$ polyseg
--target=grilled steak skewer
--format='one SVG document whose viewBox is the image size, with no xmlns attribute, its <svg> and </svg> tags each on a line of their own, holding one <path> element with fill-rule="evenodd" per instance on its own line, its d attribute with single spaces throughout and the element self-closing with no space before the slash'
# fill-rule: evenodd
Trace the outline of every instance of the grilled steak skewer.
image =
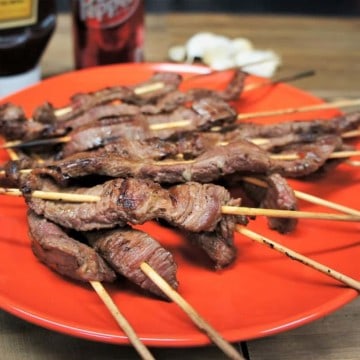
<svg viewBox="0 0 360 360">
<path fill-rule="evenodd" d="M 149 220 L 162 219 L 180 229 L 194 232 L 213 231 L 224 217 L 221 211 L 222 206 L 232 202 L 230 195 L 224 187 L 211 184 L 201 184 L 193 182 L 174 186 L 168 189 L 163 188 L 158 184 L 151 181 L 131 178 L 127 179 L 118 178 L 90 188 L 79 188 L 73 193 L 77 193 L 100 196 L 100 200 L 95 203 L 66 203 L 50 201 L 31 197 L 31 191 L 36 189 L 30 184 L 26 184 L 23 188 L 29 207 L 38 214 L 66 228 L 70 228 L 80 231 L 88 231 L 97 229 L 112 228 L 116 226 L 123 226 L 128 223 L 135 224 L 142 224 Z M 47 180 L 43 180 L 41 189 L 47 191 L 59 189 Z"/>
<path fill-rule="evenodd" d="M 63 183 L 72 178 L 78 178 L 92 174 L 103 175 L 113 177 L 128 177 L 147 178 L 160 183 L 182 183 L 190 181 L 205 183 L 215 181 L 226 175 L 237 174 L 253 174 L 262 175 L 276 172 L 286 177 L 302 177 L 314 173 L 322 167 L 333 151 L 341 149 L 342 145 L 341 139 L 337 136 L 329 135 L 319 137 L 315 143 L 297 148 L 302 155 L 298 160 L 284 160 L 272 159 L 270 154 L 253 144 L 244 140 L 239 141 L 222 146 L 213 147 L 194 159 L 187 161 L 166 160 L 162 161 L 145 161 L 141 159 L 130 159 L 119 155 L 116 151 L 87 153 L 79 153 L 65 159 L 53 162 L 50 166 L 34 170 L 34 172 L 51 175 L 58 183 Z"/>
<path fill-rule="evenodd" d="M 85 94 L 76 94 L 71 97 L 71 110 L 62 115 L 56 115 L 56 110 L 48 101 L 34 111 L 32 119 L 28 122 L 23 110 L 19 107 L 10 103 L 0 106 L 0 133 L 8 140 L 20 140 L 24 141 L 64 135 L 70 129 L 74 129 L 92 122 L 103 119 L 102 118 L 141 114 L 154 115 L 175 111 L 179 106 L 191 102 L 198 101 L 204 97 L 225 101 L 237 100 L 243 89 L 243 85 L 246 74 L 239 70 L 235 72 L 234 76 L 224 91 L 218 91 L 199 89 L 194 89 L 185 93 L 176 90 L 181 82 L 181 76 L 173 73 L 157 73 L 150 80 L 134 86 L 125 87 L 115 86 L 111 88 L 106 88 L 93 93 Z M 139 95 L 135 94 L 135 89 L 142 86 L 150 85 L 159 81 L 164 84 L 163 88 Z M 120 100 L 124 103 L 118 106 L 107 105 L 115 100 Z"/>
<path fill-rule="evenodd" d="M 211 98 L 203 98 L 194 102 L 191 108 L 181 107 L 177 109 L 172 113 L 164 115 L 158 115 L 150 117 L 139 114 L 132 116 L 113 117 L 105 118 L 100 121 L 95 121 L 69 132 L 68 135 L 71 139 L 68 143 L 64 144 L 63 151 L 63 157 L 66 157 L 77 152 L 87 150 L 113 142 L 120 138 L 125 138 L 131 140 L 139 140 L 156 137 L 159 138 L 166 138 L 178 132 L 178 128 L 157 131 L 150 128 L 151 123 L 172 122 L 172 121 L 189 120 L 190 124 L 182 128 L 183 131 L 207 130 L 214 126 L 234 123 L 236 119 L 236 111 L 223 100 Z"/>
</svg>

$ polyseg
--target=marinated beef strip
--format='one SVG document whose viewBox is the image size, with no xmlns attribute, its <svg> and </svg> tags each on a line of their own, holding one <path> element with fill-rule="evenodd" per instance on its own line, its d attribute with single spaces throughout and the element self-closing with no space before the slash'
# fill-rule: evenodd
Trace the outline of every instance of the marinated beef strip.
<svg viewBox="0 0 360 360">
<path fill-rule="evenodd" d="M 126 177 L 130 176 L 138 178 L 148 178 L 160 183 L 181 183 L 191 181 L 195 181 L 204 183 L 214 181 L 225 175 L 237 173 L 243 173 L 264 174 L 271 170 L 272 162 L 268 153 L 262 150 L 257 146 L 246 141 L 240 141 L 224 146 L 213 147 L 194 159 L 189 161 L 164 160 L 155 162 L 153 161 L 133 160 L 119 156 L 116 152 L 88 153 L 75 154 L 74 156 L 53 162 L 51 166 L 35 170 L 39 173 L 47 174 L 53 177 L 60 183 L 72 178 L 76 178 L 92 174 L 102 175 L 112 177 Z"/>
<path fill-rule="evenodd" d="M 144 274 L 140 268 L 141 263 L 146 262 L 159 274 L 165 279 L 170 286 L 176 290 L 178 287 L 178 282 L 176 276 L 177 266 L 171 253 L 164 248 L 155 240 L 147 234 L 141 231 L 127 227 L 125 228 L 118 228 L 111 230 L 104 230 L 93 232 L 84 233 L 90 244 L 107 262 L 116 272 L 122 275 L 141 288 L 158 296 L 166 297 L 156 285 Z"/>
<path fill-rule="evenodd" d="M 295 153 L 299 154 L 299 159 L 290 161 L 284 160 L 279 160 L 273 161 L 273 172 L 277 172 L 286 177 L 306 177 L 319 171 L 326 163 L 329 157 L 334 151 L 341 150 L 343 144 L 341 138 L 336 135 L 324 135 L 318 137 L 315 142 L 299 146 L 298 144 L 288 147 L 286 151 L 280 152 L 285 155 L 289 153 L 291 154 Z"/>
<path fill-rule="evenodd" d="M 72 238 L 58 225 L 53 223 L 29 210 L 28 213 L 28 219 L 29 231 L 31 239 L 31 248 L 36 257 L 50 268 L 56 272 L 76 280 L 87 282 L 90 281 L 101 281 L 111 282 L 115 280 L 116 276 L 114 272 L 94 249 Z"/>
<path fill-rule="evenodd" d="M 180 107 L 173 112 L 165 115 L 161 115 L 145 116 L 139 113 L 132 115 L 99 119 L 89 123 L 68 133 L 71 140 L 63 146 L 63 156 L 65 157 L 80 151 L 85 151 L 115 141 L 120 138 L 125 138 L 131 140 L 142 139 L 156 137 L 162 139 L 167 138 L 177 132 L 178 128 L 172 128 L 158 131 L 150 130 L 149 125 L 156 123 L 188 120 L 190 124 L 183 127 L 182 131 L 206 130 L 216 125 L 232 123 L 236 120 L 236 113 L 234 109 L 222 100 L 205 98 L 193 103 L 192 108 Z M 110 111 L 106 113 L 110 116 Z M 95 107 L 92 111 L 96 111 Z"/>
<path fill-rule="evenodd" d="M 247 225 L 248 221 L 247 217 L 243 216 L 226 216 L 221 219 L 213 232 L 202 232 L 198 233 L 190 232 L 186 232 L 186 237 L 195 245 L 201 248 L 209 257 L 213 262 L 216 270 L 221 269 L 232 264 L 236 257 L 237 253 L 234 243 L 234 233 L 235 225 L 238 224 Z M 240 199 L 233 199 L 229 201 L 227 205 L 234 206 L 240 206 L 241 202 Z"/>
<path fill-rule="evenodd" d="M 336 116 L 330 119 L 298 120 L 281 122 L 272 124 L 256 124 L 249 122 L 245 122 L 239 123 L 236 130 L 245 138 L 257 138 L 262 137 L 266 138 L 279 137 L 289 134 L 310 134 L 318 136 L 328 134 L 340 134 L 344 132 L 356 129 L 360 126 L 360 111 L 354 112 L 342 115 Z"/>
<path fill-rule="evenodd" d="M 227 204 L 231 200 L 228 191 L 223 187 L 211 184 L 201 184 L 193 182 L 174 186 L 168 189 L 163 188 L 158 184 L 151 181 L 131 178 L 127 179 L 115 179 L 90 188 L 66 189 L 67 193 L 95 195 L 99 196 L 99 201 L 92 203 L 67 203 L 59 201 L 44 200 L 31 197 L 31 191 L 39 189 L 39 185 L 32 182 L 33 175 L 28 177 L 27 181 L 22 187 L 29 208 L 38 214 L 66 228 L 70 228 L 80 231 L 86 231 L 123 226 L 127 223 L 136 224 L 142 224 L 150 220 L 163 219 L 172 225 L 181 229 L 194 232 L 213 231 L 222 218 L 222 206 Z M 46 179 L 42 179 L 40 188 L 45 191 L 54 191 L 59 190 L 53 183 Z"/>
<path fill-rule="evenodd" d="M 152 137 L 146 120 L 142 115 L 138 115 L 134 116 L 124 116 L 120 118 L 111 118 L 103 120 L 100 122 L 91 123 L 72 131 L 68 134 L 72 140 L 64 144 L 59 154 L 59 157 L 66 157 L 75 153 L 91 149 L 100 147 L 124 137 L 130 140 L 138 140 Z"/>
<path fill-rule="evenodd" d="M 58 121 L 67 121 L 83 114 L 90 109 L 97 106 L 115 101 L 121 101 L 126 103 L 140 105 L 153 102 L 170 92 L 178 88 L 182 80 L 181 76 L 175 73 L 159 72 L 153 75 L 149 80 L 132 86 L 115 86 L 103 89 L 90 93 L 78 93 L 71 97 L 70 111 L 60 116 L 57 116 Z M 138 96 L 134 90 L 137 88 L 149 85 L 160 82 L 164 84 L 162 88 L 139 95 Z"/>
<path fill-rule="evenodd" d="M 242 186 L 246 194 L 254 203 L 256 207 L 284 210 L 298 210 L 298 203 L 293 190 L 289 185 L 285 178 L 284 178 L 279 174 L 274 173 L 262 179 L 267 183 L 267 188 L 263 188 L 246 182 L 244 182 Z M 270 229 L 277 230 L 278 232 L 283 234 L 291 232 L 296 228 L 298 222 L 297 219 L 285 218 L 278 218 L 268 217 L 268 224 Z"/>
<path fill-rule="evenodd" d="M 217 91 L 208 89 L 193 89 L 186 91 L 175 90 L 166 94 L 155 103 L 142 106 L 142 112 L 155 115 L 156 114 L 171 112 L 180 106 L 204 98 L 209 98 L 209 97 L 229 102 L 238 100 L 244 88 L 244 81 L 247 75 L 247 74 L 238 69 L 234 70 L 234 74 L 224 90 Z"/>
<path fill-rule="evenodd" d="M 61 183 L 69 179 L 81 177 L 92 174 L 102 175 L 112 177 L 128 177 L 147 178 L 160 183 L 181 183 L 189 181 L 195 181 L 203 183 L 215 181 L 226 175 L 237 174 L 252 174 L 263 175 L 271 173 L 279 173 L 286 177 L 304 177 L 320 169 L 334 150 L 338 147 L 341 140 L 338 136 L 329 135 L 318 138 L 314 144 L 301 146 L 296 149 L 300 159 L 292 160 L 284 160 L 272 159 L 270 154 L 251 143 L 243 140 L 228 144 L 224 146 L 216 146 L 204 152 L 199 156 L 191 160 L 181 161 L 176 160 L 148 161 L 123 157 L 115 152 L 83 153 L 61 160 L 54 162 L 51 166 L 37 170 L 38 172 L 48 174 Z"/>
<path fill-rule="evenodd" d="M 125 103 L 121 103 L 119 104 L 107 104 L 96 106 L 88 110 L 88 111 L 77 117 L 75 117 L 67 121 L 59 122 L 58 125 L 60 127 L 68 130 L 77 129 L 86 125 L 100 121 L 107 118 L 117 118 L 127 116 L 135 116 L 141 113 L 140 109 L 138 106 Z"/>
<path fill-rule="evenodd" d="M 0 106 L 0 135 L 9 141 L 16 140 L 29 141 L 41 137 L 60 136 L 64 134 L 64 130 L 59 130 L 51 123 L 42 123 L 31 119 L 27 119 L 23 109 L 19 106 L 10 103 L 6 103 Z"/>
</svg>

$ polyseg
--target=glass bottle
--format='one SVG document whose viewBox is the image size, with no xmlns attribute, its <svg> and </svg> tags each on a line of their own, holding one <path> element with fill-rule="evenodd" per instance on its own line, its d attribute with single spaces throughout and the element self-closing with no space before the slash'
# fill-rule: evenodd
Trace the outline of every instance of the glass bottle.
<svg viewBox="0 0 360 360">
<path fill-rule="evenodd" d="M 100 65 L 127 62 L 139 62 L 143 61 L 144 28 L 144 2 L 141 0 L 73 0 L 73 30 L 75 61 L 75 66 L 77 69 Z"/>
</svg>

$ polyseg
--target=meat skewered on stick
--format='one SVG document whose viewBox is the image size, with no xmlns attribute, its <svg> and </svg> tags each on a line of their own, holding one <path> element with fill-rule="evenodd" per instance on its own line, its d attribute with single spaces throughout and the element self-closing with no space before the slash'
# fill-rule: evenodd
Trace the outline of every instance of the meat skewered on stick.
<svg viewBox="0 0 360 360">
<path fill-rule="evenodd" d="M 288 210 L 268 209 L 243 207 L 223 205 L 221 208 L 222 214 L 233 215 L 256 216 L 268 216 L 282 218 L 296 218 L 309 219 L 328 220 L 339 221 L 360 222 L 360 215 L 354 215 L 326 213 L 303 211 Z M 35 190 L 30 194 L 34 198 L 55 201 L 63 201 L 76 203 L 93 202 L 99 202 L 102 198 L 96 195 L 80 194 L 73 193 L 57 192 Z M 0 194 L 16 196 L 23 196 L 23 193 L 19 189 L 11 188 L 13 189 L 0 188 Z"/>
<path fill-rule="evenodd" d="M 360 99 L 355 99 L 353 100 L 343 100 L 327 103 L 318 104 L 299 107 L 288 108 L 259 112 L 238 114 L 237 120 L 246 120 L 250 119 L 268 117 L 280 115 L 287 115 L 291 114 L 323 110 L 327 109 L 331 109 L 351 107 L 360 105 Z M 181 128 L 186 126 L 190 124 L 190 122 L 185 120 L 180 120 L 171 122 L 158 124 L 153 124 L 153 130 L 164 130 L 176 128 Z"/>
<path fill-rule="evenodd" d="M 294 195 L 298 198 L 317 205 L 321 205 L 344 213 L 353 215 L 360 216 L 360 210 L 353 209 L 343 205 L 329 201 L 307 193 L 301 192 L 303 191 L 294 190 Z M 262 180 L 253 177 L 247 176 L 243 176 L 242 180 L 255 185 L 266 188 L 268 186 L 266 182 Z"/>
<path fill-rule="evenodd" d="M 152 244 L 148 249 L 146 244 L 138 242 L 139 238 L 132 242 L 128 235 L 142 233 L 137 230 L 121 229 L 114 229 L 107 233 L 102 232 L 89 234 L 90 247 L 69 237 L 58 225 L 29 211 L 28 218 L 33 251 L 37 258 L 59 273 L 78 280 L 89 281 L 114 316 L 119 324 L 127 323 L 123 316 L 119 316 L 116 306 L 99 282 L 91 279 L 103 278 L 109 281 L 114 280 L 114 274 L 103 261 L 102 256 L 107 260 L 109 265 L 118 273 L 125 274 L 137 284 L 143 286 L 146 282 L 150 283 L 145 288 L 159 295 L 168 295 L 160 290 L 140 269 L 141 266 L 145 261 L 153 276 L 160 276 L 157 271 L 161 272 L 163 281 L 169 289 L 171 287 L 174 295 L 177 284 L 164 266 L 170 264 L 168 260 L 169 253 L 159 252 L 155 255 L 156 250 Z M 210 326 L 206 324 L 205 329 L 211 340 L 233 359 L 243 360 L 239 353 L 227 342 L 223 339 L 219 333 Z M 189 305 L 190 310 L 184 310 L 197 325 L 198 316 L 194 321 L 193 314 L 195 310 Z M 125 239 L 118 241 L 118 234 L 121 238 L 125 230 Z M 146 354 L 142 357 L 147 360 L 154 359 Z M 146 241 L 142 236 L 141 240 Z M 202 323 L 206 323 L 202 318 Z"/>
</svg>

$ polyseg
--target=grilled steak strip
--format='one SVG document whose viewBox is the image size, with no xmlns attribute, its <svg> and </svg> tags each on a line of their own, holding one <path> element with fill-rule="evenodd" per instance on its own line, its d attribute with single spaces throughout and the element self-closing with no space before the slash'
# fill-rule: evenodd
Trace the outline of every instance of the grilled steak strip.
<svg viewBox="0 0 360 360">
<path fill-rule="evenodd" d="M 256 207 L 285 210 L 298 210 L 298 203 L 293 190 L 284 178 L 279 174 L 274 173 L 263 178 L 269 187 L 264 188 L 245 182 L 241 185 L 247 196 L 249 196 L 254 202 Z M 297 224 L 297 219 L 285 218 L 276 218 L 268 217 L 268 222 L 269 228 L 276 230 L 281 233 L 288 233 L 294 230 Z"/>
<path fill-rule="evenodd" d="M 58 129 L 51 123 L 42 123 L 32 119 L 28 120 L 25 115 L 21 107 L 10 103 L 6 103 L 0 106 L 0 134 L 7 140 L 21 140 L 26 141 L 41 137 L 60 136 L 64 134 L 64 130 Z"/>
<path fill-rule="evenodd" d="M 78 93 L 71 97 L 71 105 L 72 111 L 57 117 L 59 121 L 66 121 L 84 113 L 93 107 L 119 100 L 127 103 L 139 105 L 155 101 L 169 92 L 177 89 L 183 79 L 180 75 L 173 73 L 160 72 L 154 74 L 149 80 L 132 86 L 115 86 L 99 90 L 92 93 Z M 136 95 L 133 89 L 140 87 L 149 85 L 157 82 L 161 82 L 165 85 L 161 89 L 149 92 L 142 95 Z"/>
<path fill-rule="evenodd" d="M 177 266 L 171 253 L 165 249 L 156 241 L 147 234 L 141 231 L 128 227 L 124 228 L 118 228 L 111 230 L 103 230 L 95 232 L 85 233 L 86 237 L 95 250 L 99 253 L 116 272 L 122 275 L 143 289 L 161 297 L 166 297 L 162 292 L 140 269 L 140 264 L 144 262 L 148 263 L 153 269 L 165 279 L 170 286 L 176 290 L 178 287 L 178 282 L 176 276 Z"/>
<path fill-rule="evenodd" d="M 201 184 L 192 182 L 174 186 L 169 189 L 163 188 L 158 184 L 151 181 L 131 178 L 127 179 L 119 178 L 91 188 L 79 188 L 75 190 L 67 189 L 66 192 L 96 195 L 101 199 L 95 203 L 67 203 L 37 199 L 30 196 L 33 184 L 29 183 L 24 184 L 23 188 L 28 205 L 36 213 L 66 228 L 70 228 L 80 231 L 88 231 L 97 229 L 112 228 L 116 226 L 123 226 L 127 223 L 140 224 L 150 220 L 161 219 L 180 229 L 194 232 L 213 231 L 222 218 L 221 208 L 230 201 L 230 196 L 227 190 L 223 187 L 211 184 Z M 43 179 L 41 189 L 46 191 L 59 190 L 54 184 Z"/>
<path fill-rule="evenodd" d="M 238 224 L 247 225 L 248 221 L 247 217 L 243 216 L 226 216 L 221 219 L 213 232 L 202 232 L 198 233 L 190 232 L 186 232 L 186 237 L 195 245 L 201 248 L 209 257 L 213 262 L 216 269 L 221 269 L 232 264 L 236 257 L 237 253 L 234 243 L 234 233 L 235 225 Z M 233 199 L 228 202 L 228 205 L 235 206 L 240 206 L 240 199 Z"/>
<path fill-rule="evenodd" d="M 178 128 L 156 131 L 151 131 L 148 124 L 188 120 L 190 124 L 182 128 L 183 131 L 206 130 L 215 125 L 230 124 L 236 120 L 236 113 L 234 109 L 222 100 L 205 98 L 193 103 L 192 108 L 181 107 L 169 114 L 163 115 L 145 116 L 138 113 L 137 115 L 105 118 L 102 120 L 96 120 L 67 133 L 71 137 L 71 141 L 63 145 L 63 156 L 65 157 L 80 151 L 88 150 L 115 141 L 119 138 L 126 138 L 130 140 L 137 139 L 143 139 L 155 137 L 162 138 L 166 138 L 177 132 Z"/>
<path fill-rule="evenodd" d="M 318 170 L 327 160 L 330 154 L 341 145 L 341 139 L 337 136 L 329 135 L 318 138 L 314 144 L 301 146 L 297 148 L 301 158 L 294 160 L 282 160 L 272 159 L 270 154 L 255 145 L 244 140 L 222 146 L 215 146 L 194 159 L 189 161 L 176 161 L 172 160 L 156 161 L 145 161 L 141 159 L 130 159 L 120 155 L 115 152 L 79 153 L 65 159 L 54 162 L 51 166 L 35 170 L 39 173 L 44 173 L 54 177 L 60 184 L 71 178 L 76 178 L 91 174 L 103 175 L 113 177 L 128 177 L 147 178 L 160 183 L 181 183 L 189 181 L 195 181 L 203 183 L 211 182 L 226 175 L 237 174 L 255 174 L 262 175 L 276 172 L 286 177 L 301 177 L 306 176 Z"/>
<path fill-rule="evenodd" d="M 31 239 L 31 248 L 36 257 L 54 271 L 73 279 L 87 282 L 90 281 L 101 281 L 111 282 L 115 280 L 116 276 L 114 272 L 96 252 L 90 247 L 72 238 L 66 234 L 60 226 L 51 222 L 40 216 L 36 215 L 33 211 L 28 211 L 28 217 L 29 231 Z"/>
<path fill-rule="evenodd" d="M 336 116 L 331 119 L 300 120 L 288 121 L 272 124 L 256 124 L 247 122 L 239 123 L 236 130 L 241 133 L 244 138 L 249 138 L 266 137 L 264 138 L 278 137 L 293 133 L 294 134 L 311 134 L 319 136 L 326 134 L 340 134 L 347 131 L 357 129 L 360 125 L 360 111 L 354 112 L 342 115 Z"/>
</svg>

